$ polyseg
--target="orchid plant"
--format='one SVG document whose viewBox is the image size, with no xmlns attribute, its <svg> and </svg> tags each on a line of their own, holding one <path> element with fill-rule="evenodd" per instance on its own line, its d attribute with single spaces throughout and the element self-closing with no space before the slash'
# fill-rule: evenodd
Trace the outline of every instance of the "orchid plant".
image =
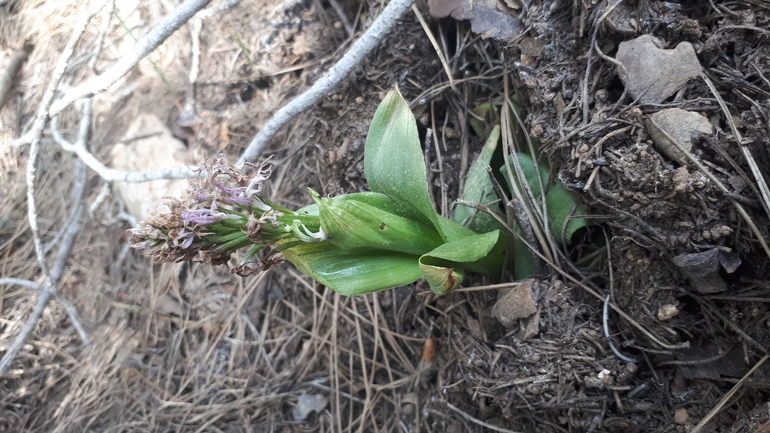
<svg viewBox="0 0 770 433">
<path fill-rule="evenodd" d="M 431 201 L 416 123 L 413 114 L 398 90 L 394 89 L 382 101 L 371 123 L 365 146 L 364 169 L 371 191 L 325 198 L 310 189 L 313 205 L 294 211 L 268 200 L 261 192 L 261 184 L 270 177 L 270 163 L 254 164 L 248 163 L 241 168 L 229 164 L 223 155 L 204 165 L 205 177 L 190 187 L 183 198 L 169 200 L 170 213 L 155 215 L 129 230 L 133 246 L 161 262 L 192 260 L 217 264 L 227 264 L 238 249 L 247 250 L 232 271 L 244 276 L 264 271 L 283 259 L 290 261 L 302 272 L 341 294 L 356 295 L 405 285 L 424 277 L 434 293 L 441 295 L 459 286 L 466 270 L 500 278 L 503 270 L 508 237 L 501 227 L 487 224 L 483 230 L 474 231 L 457 222 L 437 214 Z"/>
</svg>

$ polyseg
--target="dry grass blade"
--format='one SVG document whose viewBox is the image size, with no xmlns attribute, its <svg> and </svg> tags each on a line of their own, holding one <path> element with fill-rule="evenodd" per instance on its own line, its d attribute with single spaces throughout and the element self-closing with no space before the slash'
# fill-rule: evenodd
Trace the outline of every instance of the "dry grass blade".
<svg viewBox="0 0 770 433">
<path fill-rule="evenodd" d="M 700 75 L 707 85 L 720 106 L 723 112 L 725 120 L 728 124 L 735 139 L 741 151 L 749 166 L 761 193 L 761 203 L 766 213 L 770 218 L 770 189 L 754 157 L 748 148 L 743 142 L 742 136 L 736 127 L 735 122 L 725 102 L 712 82 L 704 72 Z"/>
<path fill-rule="evenodd" d="M 415 14 L 429 39 L 444 69 L 448 79 L 450 88 L 455 91 L 456 89 L 452 71 L 446 60 L 445 56 L 430 28 L 416 5 L 413 4 L 411 8 Z"/>
</svg>

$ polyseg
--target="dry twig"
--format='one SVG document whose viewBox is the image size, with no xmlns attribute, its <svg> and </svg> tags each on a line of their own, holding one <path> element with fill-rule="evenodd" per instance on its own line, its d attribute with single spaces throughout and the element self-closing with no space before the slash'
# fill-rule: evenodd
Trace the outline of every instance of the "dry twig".
<svg viewBox="0 0 770 433">
<path fill-rule="evenodd" d="M 357 40 L 346 54 L 320 79 L 304 92 L 276 112 L 251 141 L 236 165 L 242 165 L 246 162 L 254 162 L 274 136 L 288 121 L 317 102 L 326 95 L 349 74 L 384 37 L 392 28 L 396 22 L 410 7 L 414 0 L 391 0 L 367 31 Z"/>
<path fill-rule="evenodd" d="M 106 89 L 129 72 L 141 60 L 149 54 L 174 32 L 212 0 L 187 0 L 172 13 L 164 18 L 155 28 L 137 42 L 132 49 L 122 55 L 118 61 L 102 74 L 90 79 L 71 89 L 53 104 L 48 112 L 49 117 L 54 117 L 74 102 L 79 99 L 94 95 Z"/>
</svg>

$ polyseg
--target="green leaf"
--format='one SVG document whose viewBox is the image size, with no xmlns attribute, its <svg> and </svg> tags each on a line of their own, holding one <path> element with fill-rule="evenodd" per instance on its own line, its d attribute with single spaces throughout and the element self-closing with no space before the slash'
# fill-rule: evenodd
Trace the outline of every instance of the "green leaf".
<svg viewBox="0 0 770 433">
<path fill-rule="evenodd" d="M 485 131 L 489 124 L 494 124 L 499 123 L 499 118 L 497 106 L 487 102 L 479 105 L 473 109 L 473 115 L 469 116 L 469 122 L 476 135 L 480 137 L 485 136 L 486 132 Z"/>
<path fill-rule="evenodd" d="M 526 180 L 536 201 L 535 206 L 541 206 L 542 200 L 541 183 L 547 190 L 545 198 L 550 232 L 558 243 L 568 242 L 575 231 L 582 227 L 586 226 L 586 220 L 578 217 L 586 214 L 570 192 L 558 180 L 552 185 L 548 186 L 549 178 L 547 165 L 539 164 L 537 171 L 531 156 L 521 153 L 516 153 Z M 517 177 L 512 160 L 509 160 L 510 168 L 515 179 Z M 507 171 L 504 166 L 500 171 L 507 175 Z M 523 190 L 521 182 L 516 179 L 517 184 Z M 538 182 L 536 173 L 539 173 L 541 182 Z M 510 188 L 510 180 L 506 177 Z M 572 217 L 567 223 L 567 218 Z"/>
<path fill-rule="evenodd" d="M 559 243 L 569 243 L 572 236 L 577 230 L 587 225 L 586 219 L 580 217 L 585 215 L 583 208 L 577 203 L 572 193 L 564 187 L 558 180 L 546 193 L 546 204 L 548 209 L 548 213 L 550 230 L 555 240 Z"/>
<path fill-rule="evenodd" d="M 419 256 L 441 245 L 443 241 L 437 230 L 430 224 L 405 217 L 381 208 L 397 210 L 397 205 L 386 195 L 361 195 L 353 194 L 340 196 L 330 199 L 321 199 L 316 192 L 311 190 L 311 194 L 318 205 L 321 225 L 329 240 L 342 249 L 365 249 L 369 251 L 380 250 L 395 251 Z"/>
<path fill-rule="evenodd" d="M 486 168 L 489 166 L 500 139 L 500 125 L 494 127 L 479 155 L 468 172 L 463 193 L 461 198 L 466 201 L 485 205 L 489 205 L 499 199 L 495 191 Z M 478 233 L 483 233 L 502 228 L 498 221 L 490 215 L 459 203 L 455 208 L 452 218 L 455 222 L 465 225 L 470 229 Z M 491 209 L 496 209 L 497 205 L 493 205 Z"/>
<path fill-rule="evenodd" d="M 499 278 L 502 268 L 505 250 L 505 236 L 498 230 L 483 234 L 475 234 L 447 242 L 419 258 L 419 268 L 428 281 L 433 292 L 439 295 L 443 294 L 457 287 L 462 281 L 462 270 L 469 270 L 493 276 Z"/>
<path fill-rule="evenodd" d="M 358 295 L 410 284 L 422 276 L 418 263 L 418 256 L 388 251 L 370 251 L 358 249 L 343 250 L 329 241 L 318 243 L 306 243 L 283 251 L 284 257 L 295 265 L 300 271 L 326 286 L 344 295 Z"/>
<path fill-rule="evenodd" d="M 365 145 L 364 164 L 365 174 L 371 190 L 388 196 L 398 203 L 407 205 L 419 214 L 424 221 L 430 223 L 439 230 L 436 213 L 429 194 L 429 186 L 415 119 L 407 103 L 396 88 L 390 91 L 379 106 L 371 123 Z"/>
</svg>

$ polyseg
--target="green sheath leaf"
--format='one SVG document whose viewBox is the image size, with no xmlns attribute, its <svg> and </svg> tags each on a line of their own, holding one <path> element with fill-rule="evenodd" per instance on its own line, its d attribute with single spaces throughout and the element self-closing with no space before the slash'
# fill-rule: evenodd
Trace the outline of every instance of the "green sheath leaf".
<svg viewBox="0 0 770 433">
<path fill-rule="evenodd" d="M 505 246 L 505 238 L 499 230 L 483 234 L 474 234 L 444 244 L 419 258 L 420 269 L 430 284 L 432 291 L 437 294 L 443 294 L 459 285 L 463 279 L 460 270 L 468 270 L 498 277 L 501 271 L 504 258 Z"/>
<path fill-rule="evenodd" d="M 370 251 L 357 249 L 343 250 L 329 241 L 304 244 L 283 251 L 285 258 L 294 264 L 300 271 L 328 287 L 344 295 L 358 295 L 410 284 L 421 277 L 417 256 L 389 251 Z"/>
<path fill-rule="evenodd" d="M 498 199 L 486 169 L 489 165 L 500 139 L 500 125 L 494 127 L 479 155 L 471 167 L 468 173 L 463 193 L 461 198 L 466 201 L 484 205 L 488 205 Z M 498 221 L 490 215 L 470 207 L 458 204 L 455 208 L 452 219 L 456 222 L 465 225 L 470 229 L 478 233 L 483 233 L 502 228 Z"/>
<path fill-rule="evenodd" d="M 432 225 L 395 214 L 369 204 L 376 197 L 368 196 L 345 195 L 330 199 L 319 198 L 317 193 L 310 191 L 318 206 L 321 224 L 330 241 L 342 249 L 366 248 L 368 251 L 383 250 L 401 252 L 418 256 L 439 246 L 443 241 L 437 230 Z M 383 196 L 387 201 L 391 201 L 387 196 Z"/>
<path fill-rule="evenodd" d="M 540 206 L 542 194 L 540 184 L 547 188 L 545 197 L 550 231 L 557 243 L 569 242 L 572 234 L 580 228 L 586 226 L 586 220 L 578 217 L 585 215 L 584 210 L 578 204 L 571 192 L 564 187 L 558 180 L 548 188 L 549 178 L 548 169 L 545 165 L 540 164 L 536 171 L 535 166 L 530 156 L 522 153 L 517 153 L 518 158 L 527 183 L 531 189 L 537 205 Z M 516 171 L 512 165 L 511 171 L 516 178 Z M 538 182 L 536 172 L 539 173 L 542 183 Z M 504 166 L 501 170 L 504 174 L 508 172 Z M 517 179 L 517 183 L 521 188 L 521 184 Z M 570 222 L 566 221 L 571 216 Z M 510 180 L 506 178 L 510 185 Z"/>
</svg>

